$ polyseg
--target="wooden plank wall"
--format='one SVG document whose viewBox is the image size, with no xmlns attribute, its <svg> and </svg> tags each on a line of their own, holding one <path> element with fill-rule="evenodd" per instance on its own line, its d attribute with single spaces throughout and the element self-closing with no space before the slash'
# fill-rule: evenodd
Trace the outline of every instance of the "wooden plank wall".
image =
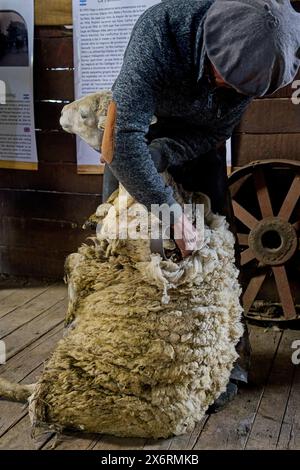
<svg viewBox="0 0 300 470">
<path fill-rule="evenodd" d="M 68 102 L 74 100 L 73 57 L 72 31 L 62 26 L 35 26 L 35 53 L 34 84 L 36 131 L 39 165 L 39 171 L 0 170 L 0 272 L 12 274 L 54 278 L 61 278 L 63 274 L 63 266 L 66 255 L 76 249 L 87 234 L 80 228 L 88 216 L 93 213 L 100 201 L 102 177 L 95 175 L 76 175 L 76 148 L 75 137 L 62 131 L 59 125 L 59 118 L 62 107 Z"/>
<path fill-rule="evenodd" d="M 102 177 L 95 175 L 77 175 L 75 137 L 65 133 L 59 128 L 59 116 L 63 105 L 74 99 L 73 56 L 72 29 L 62 26 L 72 24 L 71 0 L 36 0 L 35 5 L 36 26 L 35 31 L 35 97 L 36 129 L 39 163 L 39 171 L 0 170 L 0 273 L 4 273 L 52 278 L 61 278 L 63 274 L 63 266 L 66 255 L 75 250 L 86 235 L 81 228 L 83 222 L 95 209 L 100 201 Z M 263 100 L 256 100 L 249 110 L 234 137 L 234 165 L 238 166 L 259 158 L 274 158 L 274 156 L 299 159 L 300 151 L 300 106 L 291 105 L 289 98 L 291 90 L 284 90 L 276 96 Z M 299 9 L 300 1 L 296 1 L 296 5 Z"/>
<path fill-rule="evenodd" d="M 271 159 L 283 159 L 300 160 L 300 105 L 292 104 L 291 97 L 294 91 L 290 85 L 271 96 L 261 99 L 256 99 L 247 110 L 241 123 L 236 130 L 233 139 L 233 166 L 238 167 L 242 166 L 254 160 Z M 294 9 L 300 12 L 300 0 L 293 1 Z M 300 81 L 300 72 L 297 78 Z"/>
</svg>

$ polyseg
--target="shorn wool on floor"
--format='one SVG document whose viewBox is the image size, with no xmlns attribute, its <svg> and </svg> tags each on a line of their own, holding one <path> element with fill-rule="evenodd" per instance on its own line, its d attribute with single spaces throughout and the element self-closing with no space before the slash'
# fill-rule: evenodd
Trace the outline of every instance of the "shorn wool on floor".
<svg viewBox="0 0 300 470">
<path fill-rule="evenodd" d="M 182 261 L 163 260 L 159 255 L 151 253 L 149 240 L 110 240 L 108 235 L 112 217 L 112 208 L 107 204 L 98 207 L 96 219 L 102 222 L 102 228 L 96 237 L 80 247 L 78 252 L 69 256 L 66 267 L 69 290 L 69 304 L 66 322 L 68 328 L 46 366 L 30 400 L 30 414 L 34 428 L 45 424 L 57 430 L 70 429 L 130 437 L 163 438 L 190 432 L 208 408 L 226 387 L 237 354 L 234 348 L 243 332 L 241 321 L 242 310 L 239 302 L 240 288 L 237 280 L 238 272 L 234 264 L 234 238 L 224 218 L 207 212 L 205 228 L 205 243 L 201 250 Z M 109 202 L 113 204 L 118 218 L 122 210 L 129 212 L 135 202 L 129 196 L 125 205 L 118 202 L 127 194 L 121 186 L 112 196 Z"/>
</svg>

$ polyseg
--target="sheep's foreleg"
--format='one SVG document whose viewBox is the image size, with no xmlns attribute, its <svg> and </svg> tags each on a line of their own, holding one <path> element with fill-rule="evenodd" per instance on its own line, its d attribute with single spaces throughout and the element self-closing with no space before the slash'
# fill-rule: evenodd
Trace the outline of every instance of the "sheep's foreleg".
<svg viewBox="0 0 300 470">
<path fill-rule="evenodd" d="M 3 399 L 11 401 L 20 402 L 27 402 L 28 398 L 32 394 L 34 390 L 35 384 L 25 385 L 21 385 L 17 383 L 12 383 L 0 377 L 0 399 Z"/>
</svg>

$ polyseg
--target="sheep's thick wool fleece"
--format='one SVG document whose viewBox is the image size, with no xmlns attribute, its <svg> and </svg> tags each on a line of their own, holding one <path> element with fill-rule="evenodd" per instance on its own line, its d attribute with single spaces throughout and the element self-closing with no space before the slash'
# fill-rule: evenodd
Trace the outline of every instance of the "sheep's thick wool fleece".
<svg viewBox="0 0 300 470">
<path fill-rule="evenodd" d="M 69 428 L 90 432 L 105 433 L 120 436 L 132 436 L 158 438 L 181 434 L 192 430 L 196 422 L 202 418 L 209 405 L 224 391 L 237 355 L 235 347 L 243 332 L 239 300 L 240 288 L 237 280 L 238 272 L 234 264 L 234 239 L 223 217 L 211 214 L 206 222 L 204 247 L 191 257 L 180 262 L 163 261 L 160 256 L 151 254 L 148 241 L 126 240 L 105 240 L 102 233 L 92 246 L 84 245 L 68 259 L 67 266 L 70 300 L 67 320 L 69 328 L 47 364 L 30 402 L 31 419 L 34 425 L 46 423 L 58 429 Z M 104 204 L 97 211 L 104 216 L 102 230 L 111 223 Z M 114 205 L 120 198 L 114 193 Z"/>
</svg>

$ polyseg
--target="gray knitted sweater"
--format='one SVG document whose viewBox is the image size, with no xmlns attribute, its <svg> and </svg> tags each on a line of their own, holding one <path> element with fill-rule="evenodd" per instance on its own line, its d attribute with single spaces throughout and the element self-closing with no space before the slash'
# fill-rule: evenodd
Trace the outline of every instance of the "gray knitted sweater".
<svg viewBox="0 0 300 470">
<path fill-rule="evenodd" d="M 221 142 L 230 137 L 251 99 L 232 90 L 214 88 L 207 78 L 205 72 L 206 53 L 203 38 L 203 25 L 207 11 L 215 0 L 168 0 L 149 9 L 140 17 L 133 30 L 124 58 L 122 69 L 113 86 L 113 98 L 117 106 L 117 116 L 114 140 L 114 156 L 110 166 L 113 173 L 135 199 L 150 209 L 151 204 L 165 204 L 171 205 L 175 202 L 171 187 L 165 186 L 151 158 L 146 138 L 153 115 L 174 125 L 178 128 L 177 143 L 184 152 L 174 152 L 172 165 L 181 165 L 186 160 L 196 158 L 216 147 Z"/>
</svg>

